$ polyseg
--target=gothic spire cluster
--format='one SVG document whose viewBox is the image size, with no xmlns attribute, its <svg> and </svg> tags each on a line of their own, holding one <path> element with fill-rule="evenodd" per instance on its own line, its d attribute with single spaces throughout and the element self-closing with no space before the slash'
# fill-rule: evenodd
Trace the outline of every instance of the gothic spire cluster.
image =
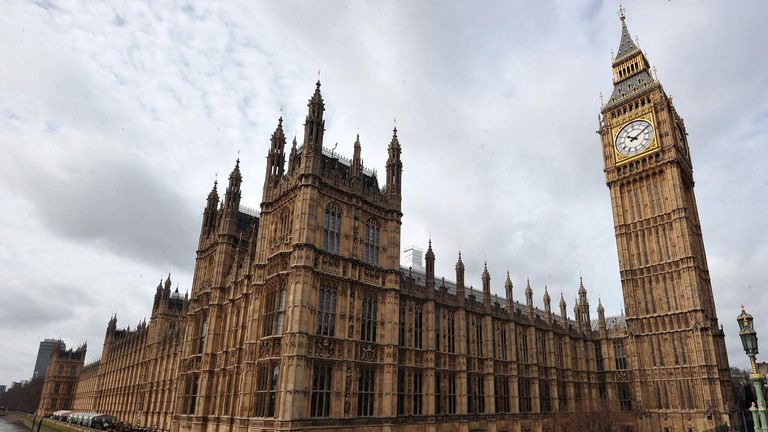
<svg viewBox="0 0 768 432">
<path fill-rule="evenodd" d="M 621 31 L 621 36 L 618 51 L 612 60 L 614 89 L 604 109 L 609 109 L 621 103 L 629 97 L 658 85 L 657 81 L 650 75 L 650 65 L 648 59 L 632 38 L 627 26 L 624 8 L 620 9 Z"/>
</svg>

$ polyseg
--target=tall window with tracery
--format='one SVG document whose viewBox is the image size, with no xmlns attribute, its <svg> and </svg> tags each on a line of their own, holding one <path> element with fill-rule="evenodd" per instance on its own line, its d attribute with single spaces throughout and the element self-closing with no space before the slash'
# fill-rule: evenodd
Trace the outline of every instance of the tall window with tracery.
<svg viewBox="0 0 768 432">
<path fill-rule="evenodd" d="M 281 214 L 280 219 L 279 236 L 282 241 L 286 241 L 289 237 L 291 233 L 292 227 L 292 223 L 293 221 L 291 217 L 291 213 L 290 209 L 284 209 Z"/>
<path fill-rule="evenodd" d="M 476 322 L 476 333 L 475 342 L 476 346 L 475 349 L 477 357 L 483 357 L 483 327 L 482 322 L 478 319 Z"/>
<path fill-rule="evenodd" d="M 375 385 L 376 367 L 364 366 L 360 368 L 360 372 L 358 386 L 358 401 L 357 416 L 374 416 Z"/>
<path fill-rule="evenodd" d="M 468 412 L 472 414 L 481 414 L 485 412 L 484 407 L 484 383 L 482 374 L 474 373 L 469 373 L 467 379 Z"/>
<path fill-rule="evenodd" d="M 496 413 L 507 413 L 511 412 L 509 392 L 509 379 L 505 376 L 498 376 L 494 376 L 494 383 L 495 405 Z"/>
<path fill-rule="evenodd" d="M 529 363 L 528 348 L 527 331 L 522 327 L 518 325 L 517 330 L 516 346 L 517 350 L 517 361 L 524 363 Z"/>
<path fill-rule="evenodd" d="M 421 305 L 416 305 L 414 315 L 414 332 L 413 347 L 418 349 L 422 349 L 422 318 L 423 314 Z"/>
<path fill-rule="evenodd" d="M 378 222 L 371 217 L 366 224 L 365 230 L 364 251 L 364 262 L 374 265 L 378 265 L 379 259 L 379 250 L 380 228 Z"/>
<path fill-rule="evenodd" d="M 449 372 L 447 375 L 447 395 L 446 406 L 448 414 L 456 414 L 456 404 L 457 400 L 456 391 L 456 374 L 453 372 Z"/>
<path fill-rule="evenodd" d="M 623 340 L 619 339 L 615 339 L 613 344 L 614 350 L 615 360 L 615 364 L 616 370 L 623 370 L 628 369 L 628 365 Z"/>
<path fill-rule="evenodd" d="M 341 220 L 341 211 L 334 205 L 329 205 L 325 210 L 323 237 L 323 250 L 333 254 L 339 254 L 340 246 Z"/>
<path fill-rule="evenodd" d="M 398 337 L 399 342 L 399 346 L 405 346 L 406 342 L 405 343 L 406 325 L 406 309 L 405 305 L 401 303 L 399 307 L 399 339 Z"/>
<path fill-rule="evenodd" d="M 322 284 L 320 287 L 318 294 L 316 332 L 317 335 L 328 336 L 332 337 L 335 335 L 336 299 L 336 288 L 333 286 Z"/>
<path fill-rule="evenodd" d="M 202 316 L 199 327 L 197 337 L 195 341 L 195 353 L 198 354 L 202 353 L 204 348 L 205 340 L 207 333 L 207 317 Z"/>
<path fill-rule="evenodd" d="M 447 315 L 447 353 L 455 353 L 455 321 L 454 312 L 450 311 Z"/>
<path fill-rule="evenodd" d="M 183 402 L 184 404 L 184 408 L 183 412 L 186 414 L 195 414 L 196 409 L 196 405 L 198 393 L 199 373 L 195 372 L 196 373 L 190 373 L 186 375 L 185 389 Z"/>
<path fill-rule="evenodd" d="M 519 377 L 518 380 L 519 407 L 519 412 L 524 413 L 530 412 L 532 411 L 530 378 L 524 377 Z"/>
<path fill-rule="evenodd" d="M 260 365 L 257 374 L 256 398 L 255 411 L 254 413 L 255 417 L 274 417 L 276 404 L 277 389 L 279 378 L 279 363 L 275 362 L 268 362 Z"/>
<path fill-rule="evenodd" d="M 499 327 L 500 350 L 500 356 L 499 356 L 501 360 L 508 360 L 508 350 L 507 331 L 505 323 L 499 323 L 500 329 Z"/>
<path fill-rule="evenodd" d="M 263 336 L 280 335 L 283 333 L 283 328 L 285 305 L 286 291 L 284 287 L 279 289 L 273 290 L 267 294 L 264 310 L 264 319 Z"/>
<path fill-rule="evenodd" d="M 368 342 L 375 342 L 376 340 L 377 308 L 377 299 L 373 296 L 364 296 L 362 300 L 361 331 L 361 340 Z"/>
<path fill-rule="evenodd" d="M 310 417 L 328 417 L 330 414 L 330 404 L 332 393 L 331 389 L 332 375 L 332 365 L 321 362 L 315 362 L 312 373 L 312 386 L 310 402 Z"/>
</svg>

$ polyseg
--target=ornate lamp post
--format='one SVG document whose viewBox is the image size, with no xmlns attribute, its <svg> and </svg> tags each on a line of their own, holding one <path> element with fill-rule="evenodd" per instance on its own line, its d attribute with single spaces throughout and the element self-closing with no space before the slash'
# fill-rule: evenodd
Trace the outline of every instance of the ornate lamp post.
<svg viewBox="0 0 768 432">
<path fill-rule="evenodd" d="M 740 314 L 737 319 L 740 329 L 739 334 L 745 351 L 751 362 L 752 372 L 749 377 L 755 389 L 757 400 L 757 406 L 753 403 L 750 409 L 753 419 L 755 432 L 768 432 L 768 418 L 766 414 L 766 407 L 763 392 L 762 380 L 763 376 L 758 373 L 756 359 L 758 352 L 757 334 L 753 326 L 753 317 L 745 311 L 744 307 L 742 304 Z"/>
</svg>

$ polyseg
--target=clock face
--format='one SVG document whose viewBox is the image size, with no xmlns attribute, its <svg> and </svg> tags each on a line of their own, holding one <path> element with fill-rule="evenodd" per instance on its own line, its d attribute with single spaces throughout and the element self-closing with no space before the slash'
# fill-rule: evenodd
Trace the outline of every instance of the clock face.
<svg viewBox="0 0 768 432">
<path fill-rule="evenodd" d="M 647 149 L 653 139 L 654 130 L 652 125 L 648 121 L 642 120 L 635 120 L 624 126 L 616 137 L 615 146 L 616 150 L 625 156 L 633 156 Z"/>
</svg>

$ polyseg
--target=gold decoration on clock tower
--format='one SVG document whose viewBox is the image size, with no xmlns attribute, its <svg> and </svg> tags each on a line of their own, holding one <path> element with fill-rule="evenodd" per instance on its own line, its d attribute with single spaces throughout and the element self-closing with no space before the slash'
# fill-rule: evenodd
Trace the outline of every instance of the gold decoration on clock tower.
<svg viewBox="0 0 768 432">
<path fill-rule="evenodd" d="M 729 369 L 723 332 L 718 323 L 693 187 L 694 182 L 684 123 L 660 82 L 650 74 L 650 62 L 630 36 L 622 9 L 620 14 L 622 29 L 620 46 L 613 63 L 613 94 L 602 108 L 599 133 L 602 141 L 606 180 L 611 196 L 628 334 L 627 347 L 632 377 L 634 398 L 643 404 L 637 409 L 646 414 L 640 422 L 641 430 L 714 430 L 724 424 L 739 424 L 728 419 L 733 413 Z"/>
</svg>

